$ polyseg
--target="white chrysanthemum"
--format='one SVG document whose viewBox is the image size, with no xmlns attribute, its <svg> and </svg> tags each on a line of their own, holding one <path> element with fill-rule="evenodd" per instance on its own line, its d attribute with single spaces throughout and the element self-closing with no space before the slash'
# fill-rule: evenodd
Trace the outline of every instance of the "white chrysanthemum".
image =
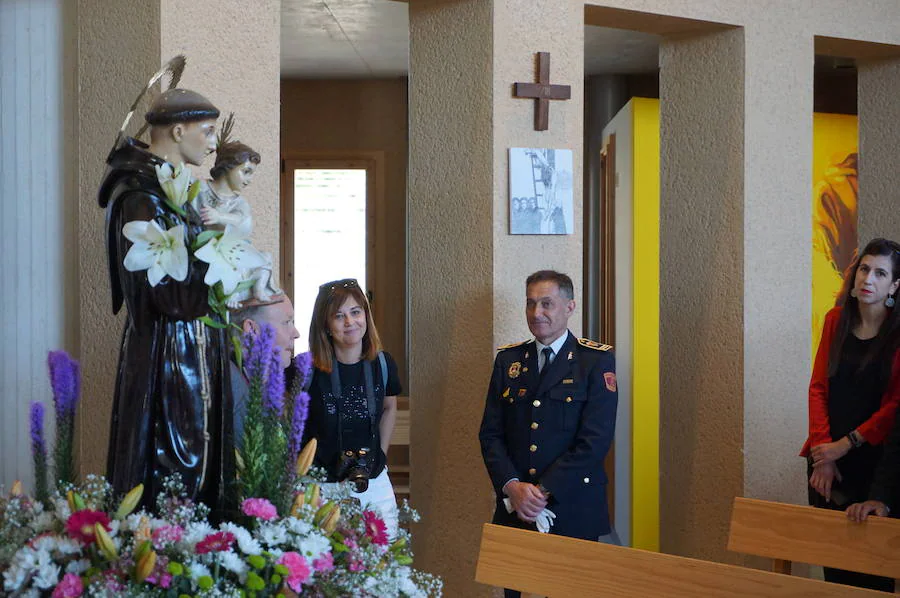
<svg viewBox="0 0 900 598">
<path fill-rule="evenodd" d="M 270 547 L 280 546 L 287 541 L 287 532 L 281 524 L 266 523 L 266 524 L 261 525 L 257 532 L 257 536 L 262 542 Z"/>
<path fill-rule="evenodd" d="M 268 551 L 276 561 L 282 557 L 285 551 L 282 550 L 277 548 L 273 548 Z"/>
<path fill-rule="evenodd" d="M 290 533 L 301 536 L 305 536 L 313 531 L 313 526 L 306 521 L 293 517 L 291 517 L 284 520 Z"/>
<path fill-rule="evenodd" d="M 196 580 L 203 576 L 207 576 L 212 577 L 210 570 L 204 564 L 194 561 L 193 561 L 186 564 L 186 567 L 192 579 Z"/>
<path fill-rule="evenodd" d="M 331 551 L 331 541 L 320 533 L 312 533 L 304 537 L 299 538 L 296 544 L 299 553 L 310 560 L 314 560 L 319 558 L 324 554 Z"/>
<path fill-rule="evenodd" d="M 60 576 L 60 567 L 53 562 L 49 552 L 42 550 L 37 550 L 37 567 L 36 572 L 32 580 L 33 585 L 39 589 L 51 589 L 59 582 Z"/>
<path fill-rule="evenodd" d="M 206 537 L 214 532 L 214 528 L 205 522 L 194 522 L 189 524 L 184 534 L 183 539 L 184 543 L 191 545 L 195 545 Z"/>
<path fill-rule="evenodd" d="M 249 568 L 246 562 L 238 555 L 234 551 L 220 552 L 221 566 L 226 569 L 238 575 L 242 583 L 245 581 L 246 574 Z"/>
<path fill-rule="evenodd" d="M 51 535 L 47 535 L 45 536 L 41 536 L 36 538 L 30 543 L 32 548 L 38 551 L 52 552 L 56 548 L 57 542 L 57 538 Z"/>
<path fill-rule="evenodd" d="M 72 573 L 80 575 L 86 571 L 90 566 L 90 561 L 86 559 L 80 559 L 78 560 L 70 561 L 67 565 L 65 569 L 65 573 Z"/>
<path fill-rule="evenodd" d="M 56 542 L 56 550 L 65 555 L 80 554 L 82 551 L 82 547 L 80 543 L 71 538 L 59 537 Z"/>
<path fill-rule="evenodd" d="M 239 549 L 245 554 L 250 555 L 260 555 L 263 551 L 262 547 L 258 541 L 252 537 L 249 531 L 242 527 L 229 522 L 220 524 L 219 529 L 223 531 L 231 532 L 235 537 L 237 541 Z"/>
<path fill-rule="evenodd" d="M 55 514 L 57 518 L 62 521 L 66 521 L 70 517 L 72 512 L 65 498 L 60 497 L 54 499 L 52 501 Z"/>
<path fill-rule="evenodd" d="M 49 530 L 53 527 L 54 519 L 54 514 L 45 511 L 40 513 L 31 523 L 30 526 L 36 533 L 42 533 Z"/>
</svg>

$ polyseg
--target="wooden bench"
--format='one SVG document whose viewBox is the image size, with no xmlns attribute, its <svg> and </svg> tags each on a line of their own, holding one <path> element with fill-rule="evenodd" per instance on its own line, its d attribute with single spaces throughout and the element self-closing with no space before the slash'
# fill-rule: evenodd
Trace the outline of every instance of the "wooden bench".
<svg viewBox="0 0 900 598">
<path fill-rule="evenodd" d="M 399 396 L 397 400 L 397 416 L 388 454 L 388 468 L 397 498 L 410 498 L 409 490 L 411 470 L 410 465 L 410 421 L 409 396 Z"/>
<path fill-rule="evenodd" d="M 844 512 L 738 497 L 734 501 L 728 544 L 728 550 L 773 559 L 773 571 L 790 574 L 793 561 L 900 579 L 900 521 L 872 516 L 863 525 L 849 521 Z"/>
<path fill-rule="evenodd" d="M 559 597 L 710 598 L 780 598 L 784 597 L 837 598 L 885 597 L 891 595 L 882 592 L 842 586 L 805 578 L 787 576 L 765 571 L 544 534 L 536 532 L 486 524 L 483 531 L 475 579 L 480 583 L 534 593 L 551 598 Z"/>
</svg>

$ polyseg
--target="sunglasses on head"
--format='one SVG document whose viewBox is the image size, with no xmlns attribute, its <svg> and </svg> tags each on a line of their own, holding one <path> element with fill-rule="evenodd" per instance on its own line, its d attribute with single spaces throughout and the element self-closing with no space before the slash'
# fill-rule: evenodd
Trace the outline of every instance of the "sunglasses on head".
<svg viewBox="0 0 900 598">
<path fill-rule="evenodd" d="M 321 292 L 325 291 L 332 292 L 336 289 L 341 288 L 360 288 L 357 280 L 353 278 L 344 279 L 328 282 L 320 285 L 319 290 Z"/>
</svg>

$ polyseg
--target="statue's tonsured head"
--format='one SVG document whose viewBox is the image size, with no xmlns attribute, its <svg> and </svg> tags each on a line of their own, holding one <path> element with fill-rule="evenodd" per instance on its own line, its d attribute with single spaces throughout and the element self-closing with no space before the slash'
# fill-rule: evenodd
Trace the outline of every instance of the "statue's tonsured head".
<svg viewBox="0 0 900 598">
<path fill-rule="evenodd" d="M 161 126 L 218 119 L 220 112 L 210 101 L 201 95 L 191 90 L 176 88 L 164 92 L 155 99 L 145 117 L 148 124 L 152 126 Z"/>
<path fill-rule="evenodd" d="M 145 118 L 150 126 L 151 151 L 173 163 L 184 162 L 195 165 L 201 164 L 207 155 L 214 151 L 216 122 L 220 112 L 209 100 L 197 93 L 189 90 L 176 88 L 163 92 L 152 104 Z"/>
</svg>

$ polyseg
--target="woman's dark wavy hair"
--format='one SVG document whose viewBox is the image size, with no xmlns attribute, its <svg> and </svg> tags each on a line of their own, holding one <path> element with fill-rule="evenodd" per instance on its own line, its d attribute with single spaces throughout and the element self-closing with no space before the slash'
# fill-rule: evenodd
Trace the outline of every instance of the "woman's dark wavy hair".
<svg viewBox="0 0 900 598">
<path fill-rule="evenodd" d="M 834 376 L 837 372 L 844 343 L 847 337 L 861 321 L 858 299 L 851 294 L 855 284 L 855 280 L 860 263 L 865 256 L 890 256 L 892 266 L 891 279 L 892 283 L 900 278 L 900 244 L 887 239 L 877 238 L 869 242 L 847 272 L 841 296 L 837 302 L 843 306 L 829 353 L 829 377 Z M 858 373 L 863 371 L 868 365 L 875 363 L 880 364 L 881 375 L 885 384 L 890 376 L 892 361 L 889 356 L 897 347 L 900 334 L 900 309 L 890 309 L 872 344 L 860 363 Z"/>
</svg>

